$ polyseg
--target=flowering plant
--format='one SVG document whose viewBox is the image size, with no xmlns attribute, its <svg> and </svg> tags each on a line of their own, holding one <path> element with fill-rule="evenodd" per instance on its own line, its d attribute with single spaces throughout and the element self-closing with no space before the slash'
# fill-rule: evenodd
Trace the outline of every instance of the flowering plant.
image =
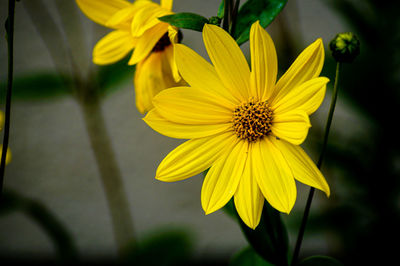
<svg viewBox="0 0 400 266">
<path fill-rule="evenodd" d="M 8 146 L 11 118 L 11 91 L 17 99 L 49 98 L 59 95 L 69 95 L 79 106 L 108 207 L 113 238 L 119 260 L 148 265 L 157 264 L 169 257 L 168 265 L 191 263 L 195 258 L 184 255 L 190 244 L 179 232 L 161 234 L 143 239 L 134 227 L 143 216 L 133 219 L 132 213 L 145 208 L 132 183 L 142 179 L 154 181 L 177 182 L 199 175 L 202 182 L 200 194 L 191 196 L 205 214 L 206 225 L 212 219 L 210 214 L 224 212 L 232 218 L 229 222 L 239 226 L 248 245 L 231 257 L 230 265 L 342 265 L 333 253 L 309 256 L 302 245 L 308 223 L 314 224 L 312 205 L 314 194 L 318 195 L 319 205 L 330 204 L 337 192 L 336 179 L 325 169 L 321 169 L 322 164 L 332 151 L 328 149 L 338 90 L 339 75 L 344 63 L 352 63 L 360 53 L 360 40 L 351 32 L 338 34 L 330 43 L 320 36 L 314 36 L 294 49 L 296 43 L 285 32 L 285 19 L 281 17 L 288 0 L 222 0 L 215 8 L 211 17 L 187 11 L 179 1 L 121 0 L 76 0 L 71 3 L 57 1 L 59 17 L 49 13 L 41 0 L 24 1 L 23 5 L 45 43 L 58 74 L 39 78 L 26 79 L 13 78 L 13 42 L 15 1 L 9 0 L 9 15 L 6 26 L 9 59 L 5 113 L 0 112 L 0 124 L 5 126 L 1 160 L 1 193 L 5 174 L 11 157 Z M 134 82 L 124 83 L 134 97 L 129 98 L 130 106 L 137 106 L 130 111 L 129 119 L 137 121 L 141 128 L 134 142 L 139 145 L 144 134 L 157 139 L 155 132 L 168 137 L 184 141 L 166 155 L 155 159 L 144 156 L 147 149 L 136 149 L 125 142 L 121 146 L 129 149 L 129 160 L 145 161 L 152 165 L 150 174 L 141 175 L 140 170 L 121 171 L 117 158 L 122 155 L 114 150 L 116 138 L 107 131 L 122 128 L 127 119 L 113 119 L 113 126 L 108 128 L 103 106 L 104 99 L 127 78 Z M 77 250 L 68 231 L 44 205 L 6 189 L 3 194 L 5 205 L 21 209 L 39 221 L 60 247 L 60 254 L 66 259 L 78 260 Z M 93 52 L 82 52 L 81 55 L 91 55 L 91 59 L 75 57 L 73 46 L 68 43 L 68 25 L 63 18 L 68 12 L 68 7 L 82 17 L 87 25 L 101 25 L 96 29 L 103 31 L 90 48 Z M 152 197 L 155 208 L 162 209 L 162 200 L 154 186 L 162 186 L 162 191 L 167 191 L 171 185 L 156 182 L 145 194 Z M 310 142 L 319 152 L 319 159 L 314 162 L 310 146 Z M 13 149 L 13 165 L 18 163 L 19 149 Z M 320 108 L 325 102 L 330 106 L 326 118 Z M 278 22 L 283 40 L 271 29 Z M 204 41 L 190 41 L 190 36 L 197 36 Z M 305 204 L 303 212 L 294 203 Z M 85 70 L 79 62 L 85 62 L 90 66 Z M 304 187 L 309 190 L 307 200 L 304 196 Z M 327 46 L 332 52 L 332 57 L 324 50 Z M 131 203 L 130 198 L 135 196 L 137 202 Z M 74 35 L 80 27 L 72 27 Z M 203 42 L 206 53 L 200 51 Z M 327 94 L 333 96 L 329 104 Z M 117 110 L 125 106 L 119 103 Z M 44 33 L 50 29 L 50 36 Z M 153 165 L 160 159 L 158 166 Z"/>
</svg>

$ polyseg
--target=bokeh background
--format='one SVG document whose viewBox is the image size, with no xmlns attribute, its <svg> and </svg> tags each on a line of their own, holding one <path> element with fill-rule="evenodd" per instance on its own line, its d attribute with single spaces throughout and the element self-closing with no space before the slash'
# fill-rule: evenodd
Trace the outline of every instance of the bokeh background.
<svg viewBox="0 0 400 266">
<path fill-rule="evenodd" d="M 51 1 L 23 0 L 16 4 L 14 63 L 15 83 L 20 89 L 14 93 L 11 118 L 10 145 L 14 160 L 7 166 L 4 186 L 8 201 L 0 207 L 0 261 L 35 261 L 58 262 L 60 258 L 77 257 L 82 261 L 101 263 L 117 261 L 117 250 L 112 231 L 110 215 L 79 104 L 61 87 L 57 74 L 71 71 L 65 57 L 69 50 L 75 63 L 74 69 L 87 78 L 93 73 L 114 73 L 106 82 L 102 106 L 105 121 L 122 175 L 134 222 L 135 234 L 139 240 L 170 233 L 177 238 L 178 250 L 188 256 L 190 263 L 200 265 L 227 265 L 231 256 L 248 245 L 236 222 L 222 211 L 205 216 L 200 203 L 201 175 L 176 183 L 163 183 L 154 179 L 156 167 L 165 155 L 183 141 L 167 138 L 153 131 L 141 120 L 142 116 L 134 105 L 133 68 L 124 67 L 124 62 L 108 68 L 95 66 L 91 61 L 91 52 L 95 43 L 109 31 L 86 18 L 72 1 L 55 0 Z M 326 62 L 322 74 L 332 79 L 323 106 L 311 117 L 312 128 L 303 146 L 314 160 L 318 156 L 334 78 L 335 65 L 328 48 L 329 41 L 339 32 L 354 31 L 361 41 L 361 54 L 354 63 L 343 65 L 339 86 L 340 92 L 329 141 L 327 156 L 322 169 L 331 187 L 332 194 L 329 199 L 318 191 L 314 200 L 302 250 L 301 257 L 316 254 L 333 256 L 349 265 L 369 261 L 391 261 L 395 256 L 399 239 L 400 210 L 398 114 L 400 80 L 399 27 L 398 4 L 375 0 L 290 0 L 275 21 L 267 29 L 277 46 L 280 71 L 284 71 L 301 51 L 317 38 L 322 37 L 326 50 Z M 291 215 L 282 214 L 293 247 L 309 188 L 298 183 L 298 198 Z M 174 0 L 174 12 L 195 12 L 207 17 L 215 16 L 220 0 L 193 1 L 187 0 Z M 4 27 L 1 27 L 0 62 L 1 110 L 4 110 L 5 89 L 7 70 L 7 50 Z M 207 58 L 200 33 L 183 29 L 183 42 Z M 0 0 L 0 23 L 4 23 L 7 16 L 7 0 Z M 241 46 L 245 54 L 249 57 L 249 47 L 247 43 Z"/>
</svg>

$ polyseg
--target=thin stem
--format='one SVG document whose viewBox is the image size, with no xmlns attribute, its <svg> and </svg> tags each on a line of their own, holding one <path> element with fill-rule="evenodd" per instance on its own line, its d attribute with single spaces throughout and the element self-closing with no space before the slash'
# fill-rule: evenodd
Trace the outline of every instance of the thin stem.
<svg viewBox="0 0 400 266">
<path fill-rule="evenodd" d="M 223 25 L 223 29 L 228 32 L 229 32 L 229 29 L 231 20 L 231 16 L 232 2 L 234 0 L 224 0 L 224 14 Z"/>
<path fill-rule="evenodd" d="M 231 21 L 230 30 L 230 35 L 233 36 L 234 36 L 236 28 L 236 24 L 238 11 L 240 3 L 240 0 L 236 0 L 233 8 Z"/>
<path fill-rule="evenodd" d="M 111 216 L 114 235 L 119 253 L 121 253 L 128 243 L 134 245 L 134 240 L 133 222 L 130 211 L 129 204 L 124 188 L 122 176 L 119 169 L 106 127 L 103 115 L 101 109 L 101 102 L 95 90 L 87 89 L 87 95 L 78 98 L 84 117 L 84 119 L 91 144 L 99 170 L 102 183 Z"/>
<path fill-rule="evenodd" d="M 338 90 L 338 83 L 341 64 L 338 62 L 336 66 L 336 73 L 335 80 L 332 97 L 326 125 L 322 147 L 319 159 L 316 166 L 320 169 L 325 155 L 331 125 L 335 108 L 337 98 Z M 308 218 L 315 190 L 315 188 L 311 187 L 309 193 L 301 224 L 294 251 L 291 265 L 296 265 L 298 258 L 305 230 L 306 225 Z"/>
<path fill-rule="evenodd" d="M 329 134 L 332 121 L 337 99 L 338 91 L 338 85 L 339 75 L 341 67 L 341 63 L 339 61 L 336 66 L 336 72 L 334 86 L 333 91 L 330 108 L 327 120 L 325 131 L 324 139 L 323 141 L 321 153 L 318 161 L 317 164 L 318 169 L 320 169 L 322 165 L 322 162 L 324 158 L 326 151 Z"/>
<path fill-rule="evenodd" d="M 3 142 L 0 166 L 0 199 L 3 188 L 3 184 L 4 180 L 5 168 L 9 138 L 10 125 L 11 107 L 12 86 L 13 78 L 13 50 L 14 28 L 15 1 L 16 0 L 9 0 L 8 17 L 6 23 L 7 38 L 8 50 L 8 65 L 7 88 L 6 99 L 5 116 L 5 120 Z"/>
<path fill-rule="evenodd" d="M 71 87 L 71 91 L 80 105 L 88 134 L 100 175 L 101 182 L 104 190 L 111 218 L 114 236 L 118 250 L 121 253 L 128 243 L 133 245 L 134 239 L 133 221 L 130 212 L 129 203 L 126 194 L 124 190 L 122 176 L 120 172 L 106 127 L 103 115 L 101 111 L 101 104 L 99 96 L 97 93 L 98 89 L 93 73 L 89 72 L 85 82 L 79 71 L 72 55 L 67 36 L 64 35 L 42 1 L 25 1 L 24 4 L 32 20 L 49 51 L 57 70 L 62 77 L 72 75 L 72 79 L 65 79 L 66 84 Z M 52 35 L 48 35 L 49 29 Z M 34 12 L 39 10 L 42 12 Z"/>
</svg>

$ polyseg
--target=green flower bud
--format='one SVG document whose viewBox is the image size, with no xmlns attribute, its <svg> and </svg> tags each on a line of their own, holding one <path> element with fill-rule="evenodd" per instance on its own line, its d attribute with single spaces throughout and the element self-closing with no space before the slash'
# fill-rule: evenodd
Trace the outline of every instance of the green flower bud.
<svg viewBox="0 0 400 266">
<path fill-rule="evenodd" d="M 329 46 L 332 52 L 332 56 L 334 57 L 337 62 L 346 62 L 350 63 L 354 61 L 355 58 L 359 55 L 360 51 L 360 42 L 356 35 L 351 32 L 344 32 L 346 33 L 341 33 L 337 34 L 335 38 L 330 42 Z"/>
<path fill-rule="evenodd" d="M 211 24 L 215 25 L 220 26 L 221 22 L 222 19 L 216 16 L 214 16 L 209 19 L 209 24 Z"/>
</svg>

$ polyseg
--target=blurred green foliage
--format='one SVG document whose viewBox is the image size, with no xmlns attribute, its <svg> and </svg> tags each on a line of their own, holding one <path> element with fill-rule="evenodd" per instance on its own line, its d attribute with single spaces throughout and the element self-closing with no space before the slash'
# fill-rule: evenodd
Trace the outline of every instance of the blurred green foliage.
<svg viewBox="0 0 400 266">
<path fill-rule="evenodd" d="M 245 248 L 235 255 L 231 260 L 229 265 L 232 266 L 271 266 L 275 265 L 266 261 L 260 256 L 259 256 L 250 246 Z"/>
<path fill-rule="evenodd" d="M 165 266 L 185 265 L 189 264 L 192 256 L 193 248 L 192 238 L 191 238 L 190 234 L 181 228 L 177 229 L 169 228 L 164 229 L 160 229 L 147 235 L 146 237 L 133 245 L 126 248 L 122 260 L 124 264 L 133 265 Z"/>
<path fill-rule="evenodd" d="M 344 265 L 340 263 L 340 262 L 333 258 L 326 256 L 314 256 L 307 258 L 302 261 L 297 265 L 301 266 L 339 266 Z"/>
<path fill-rule="evenodd" d="M 78 251 L 72 236 L 68 230 L 60 220 L 52 214 L 52 212 L 42 203 L 36 200 L 25 197 L 13 191 L 8 190 L 4 190 L 1 197 L 0 212 L 0 216 L 8 215 L 15 212 L 20 212 L 37 223 L 50 238 L 54 244 L 58 255 L 59 262 L 76 262 L 78 258 Z M 6 260 L 19 261 L 22 263 L 27 263 L 26 258 L 13 258 L 6 254 L 0 254 L 0 261 Z"/>
<path fill-rule="evenodd" d="M 339 101 L 345 101 L 373 126 L 366 129 L 363 135 L 351 136 L 349 140 L 335 135 L 330 138 L 325 167 L 332 170 L 335 187 L 325 209 L 319 212 L 312 211 L 306 233 L 306 239 L 329 232 L 335 245 L 328 250 L 327 255 L 337 258 L 346 265 L 362 265 L 367 264 L 388 265 L 397 260 L 398 249 L 395 243 L 400 237 L 400 200 L 399 149 L 400 143 L 397 130 L 400 80 L 400 51 L 397 47 L 400 43 L 400 24 L 400 3 L 375 0 L 356 1 L 346 0 L 322 0 L 329 5 L 349 24 L 349 30 L 354 31 L 361 41 L 361 55 L 350 65 L 344 65 L 339 84 L 340 93 Z M 137 250 L 133 251 L 127 248 L 125 258 L 127 262 L 141 265 L 189 265 L 193 242 L 186 232 L 173 230 L 157 233 L 141 241 Z M 48 210 L 42 204 L 10 192 L 4 194 L 0 212 L 3 215 L 16 210 L 21 211 L 42 225 L 55 242 L 61 257 L 75 257 L 76 251 L 72 239 L 56 218 L 49 218 Z M 43 72 L 14 77 L 13 100 L 34 100 L 55 98 L 70 94 L 73 78 L 67 75 Z M 258 19 L 265 28 L 282 9 L 287 1 L 262 1 L 248 0 L 240 10 L 235 36 L 240 44 L 248 40 L 249 23 Z M 105 95 L 121 87 L 121 83 L 133 78 L 134 67 L 127 66 L 127 58 L 113 65 L 97 67 L 94 75 L 90 78 L 98 85 L 98 94 Z M 231 265 L 269 265 L 250 248 L 246 248 L 231 260 Z M 269 223 L 280 223 L 275 214 L 264 210 L 263 217 L 258 230 L 267 230 Z M 323 76 L 334 77 L 335 61 L 327 54 Z M 325 258 L 319 257 L 304 260 L 301 265 L 329 265 Z M 258 252 L 270 252 L 279 245 L 283 246 L 282 250 L 287 256 L 288 242 L 281 242 Z M 250 241 L 256 243 L 264 233 L 250 232 L 243 231 Z M 5 83 L 0 83 L 0 97 L 4 100 Z M 225 209 L 230 211 L 230 215 L 235 215 L 233 205 L 228 205 Z M 219 8 L 218 16 L 223 17 L 223 8 Z M 274 232 L 266 232 L 272 241 Z M 289 228 L 297 228 L 298 224 L 289 224 Z"/>
</svg>

